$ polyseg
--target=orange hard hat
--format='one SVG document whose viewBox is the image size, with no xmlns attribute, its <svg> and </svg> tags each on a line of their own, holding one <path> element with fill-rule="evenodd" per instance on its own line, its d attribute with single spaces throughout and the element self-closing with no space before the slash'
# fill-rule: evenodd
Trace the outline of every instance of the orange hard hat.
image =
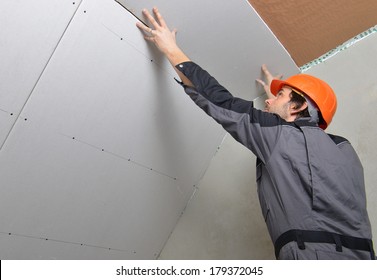
<svg viewBox="0 0 377 280">
<path fill-rule="evenodd" d="M 324 129 L 329 125 L 336 111 L 337 105 L 337 100 L 334 92 L 328 84 L 322 80 L 310 75 L 304 74 L 298 74 L 288 78 L 287 80 L 273 80 L 270 87 L 271 93 L 275 95 L 280 91 L 283 86 L 288 86 L 297 90 L 307 96 L 315 103 L 319 110 L 323 119 L 322 123 L 320 120 L 319 126 Z"/>
</svg>

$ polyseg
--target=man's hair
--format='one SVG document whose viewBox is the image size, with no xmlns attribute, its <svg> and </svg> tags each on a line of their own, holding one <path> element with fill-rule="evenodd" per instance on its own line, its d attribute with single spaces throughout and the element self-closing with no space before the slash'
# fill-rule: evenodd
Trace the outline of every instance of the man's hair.
<svg viewBox="0 0 377 280">
<path fill-rule="evenodd" d="M 306 101 L 306 99 L 297 93 L 293 91 L 290 94 L 290 102 L 295 104 L 295 108 L 301 108 L 304 104 Z M 306 117 L 310 117 L 308 107 L 303 110 L 297 113 L 297 119 L 299 118 Z"/>
<path fill-rule="evenodd" d="M 306 102 L 307 102 L 305 98 L 299 94 L 293 91 L 290 94 L 290 102 L 295 103 L 295 108 L 299 108 Z M 309 111 L 309 107 L 306 108 L 298 113 L 296 119 L 304 117 L 311 117 Z M 325 122 L 320 111 L 318 109 L 318 115 L 319 121 L 318 119 L 318 124 L 325 124 Z"/>
</svg>

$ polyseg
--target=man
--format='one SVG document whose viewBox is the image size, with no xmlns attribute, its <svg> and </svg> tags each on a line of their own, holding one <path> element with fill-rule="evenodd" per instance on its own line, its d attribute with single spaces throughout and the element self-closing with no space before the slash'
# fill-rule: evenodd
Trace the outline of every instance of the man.
<svg viewBox="0 0 377 280">
<path fill-rule="evenodd" d="M 301 74 L 291 77 L 285 81 L 274 79 L 265 66 L 261 67 L 269 83 L 258 80 L 264 86 L 269 97 L 264 111 L 253 108 L 253 103 L 233 96 L 202 68 L 191 61 L 177 45 L 175 40 L 176 30 L 170 31 L 159 11 L 153 8 L 155 19 L 147 10 L 142 11 L 154 28 L 154 30 L 140 23 L 136 24 L 145 34 L 145 39 L 154 43 L 167 58 L 178 73 L 185 91 L 197 105 L 224 127 L 235 139 L 248 148 L 257 156 L 257 172 L 258 194 L 262 210 L 270 235 L 275 247 L 276 259 L 375 259 L 372 242 L 371 229 L 366 207 L 366 200 L 362 166 L 354 150 L 348 141 L 342 137 L 326 134 L 323 130 L 329 125 L 336 110 L 336 98 L 332 89 L 323 81 L 312 76 Z"/>
</svg>

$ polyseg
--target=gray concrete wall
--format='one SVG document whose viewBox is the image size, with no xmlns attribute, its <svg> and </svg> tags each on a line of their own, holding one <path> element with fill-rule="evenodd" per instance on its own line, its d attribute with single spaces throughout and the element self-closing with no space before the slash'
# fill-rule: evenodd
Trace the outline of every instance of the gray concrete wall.
<svg viewBox="0 0 377 280">
<path fill-rule="evenodd" d="M 273 250 L 261 213 L 256 193 L 255 172 L 255 156 L 227 135 L 201 182 L 198 190 L 190 203 L 160 255 L 160 259 L 274 259 Z M 377 179 L 376 165 L 377 157 L 377 150 L 374 146 L 377 141 L 376 125 L 377 115 L 377 81 L 375 71 L 377 67 L 377 34 L 373 34 L 324 62 L 309 69 L 305 72 L 327 80 L 338 94 L 338 112 L 327 132 L 344 136 L 349 139 L 357 151 L 364 166 L 369 214 L 373 229 L 375 244 L 377 233 L 377 197 L 375 183 Z"/>
</svg>

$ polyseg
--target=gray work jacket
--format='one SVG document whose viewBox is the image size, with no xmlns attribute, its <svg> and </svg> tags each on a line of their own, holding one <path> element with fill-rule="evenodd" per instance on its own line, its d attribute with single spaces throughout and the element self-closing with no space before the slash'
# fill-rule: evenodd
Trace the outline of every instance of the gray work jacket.
<svg viewBox="0 0 377 280">
<path fill-rule="evenodd" d="M 199 66 L 192 62 L 186 62 L 176 66 L 194 85 L 194 87 L 184 86 L 186 92 L 196 104 L 215 120 L 240 143 L 252 151 L 257 157 L 257 177 L 258 193 L 263 215 L 273 242 L 283 233 L 291 229 L 312 230 L 317 230 L 342 234 L 349 236 L 371 239 L 371 228 L 366 208 L 366 197 L 364 183 L 363 168 L 357 155 L 349 142 L 344 138 L 327 134 L 315 124 L 304 118 L 289 123 L 277 115 L 253 108 L 253 103 L 233 96 L 211 76 Z"/>
</svg>

